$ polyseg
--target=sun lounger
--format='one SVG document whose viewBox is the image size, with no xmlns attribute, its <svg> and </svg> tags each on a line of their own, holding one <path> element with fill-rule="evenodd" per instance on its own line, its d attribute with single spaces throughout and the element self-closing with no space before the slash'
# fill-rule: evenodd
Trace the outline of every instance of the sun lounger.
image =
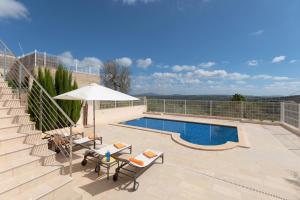
<svg viewBox="0 0 300 200">
<path fill-rule="evenodd" d="M 89 157 L 96 158 L 97 160 L 97 164 L 95 168 L 95 170 L 98 174 L 98 171 L 97 171 L 99 163 L 101 160 L 105 155 L 108 150 L 112 156 L 120 153 L 126 150 L 127 150 L 131 151 L 129 152 L 131 155 L 132 149 L 132 145 L 123 143 L 120 144 L 124 144 L 124 146 L 120 148 L 118 148 L 113 144 L 107 145 L 101 148 L 97 149 L 92 149 L 86 150 L 86 152 L 84 154 L 84 158 L 81 163 L 82 166 L 85 166 L 87 163 L 87 158 Z M 116 144 L 118 144 L 117 142 Z"/>
<path fill-rule="evenodd" d="M 157 159 L 161 158 L 161 163 L 165 162 L 164 161 L 164 154 L 161 152 L 155 151 L 148 149 L 142 153 L 141 153 L 136 156 L 132 159 L 124 158 L 121 157 L 123 156 L 118 157 L 114 157 L 119 163 L 118 162 L 118 166 L 112 180 L 116 181 L 118 180 L 119 174 L 125 175 L 133 180 L 133 190 L 135 190 L 138 188 L 139 184 L 136 179 L 145 171 L 153 165 Z M 155 152 L 155 156 L 150 158 L 146 156 L 145 156 L 144 152 Z"/>
</svg>

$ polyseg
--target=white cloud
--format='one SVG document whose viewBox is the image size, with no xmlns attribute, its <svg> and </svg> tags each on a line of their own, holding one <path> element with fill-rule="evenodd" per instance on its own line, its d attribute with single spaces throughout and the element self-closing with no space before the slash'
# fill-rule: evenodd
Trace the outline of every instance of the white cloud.
<svg viewBox="0 0 300 200">
<path fill-rule="evenodd" d="M 276 76 L 272 78 L 272 79 L 276 81 L 280 81 L 291 80 L 289 79 L 291 78 L 287 77 Z"/>
<path fill-rule="evenodd" d="M 153 62 L 151 58 L 147 58 L 145 59 L 139 59 L 135 62 L 137 62 L 137 66 L 140 68 L 144 68 L 145 69 L 150 66 Z"/>
<path fill-rule="evenodd" d="M 172 70 L 176 72 L 185 71 L 193 71 L 197 68 L 194 66 L 184 65 L 180 66 L 182 65 L 176 65 L 172 67 Z"/>
<path fill-rule="evenodd" d="M 260 79 L 265 80 L 272 79 L 272 76 L 264 74 L 261 74 L 253 76 L 253 79 Z"/>
<path fill-rule="evenodd" d="M 146 3 L 151 3 L 159 0 L 122 0 L 123 3 L 129 5 L 133 5 L 139 2 L 141 3 L 148 4 Z"/>
<path fill-rule="evenodd" d="M 262 29 L 258 30 L 254 32 L 250 33 L 250 35 L 257 36 L 261 35 L 265 32 L 263 31 L 265 30 Z"/>
<path fill-rule="evenodd" d="M 80 64 L 78 65 L 85 67 L 85 66 L 96 67 L 102 67 L 103 65 L 102 61 L 95 57 L 86 57 L 78 63 Z"/>
<path fill-rule="evenodd" d="M 132 65 L 132 60 L 131 59 L 127 57 L 122 57 L 124 58 L 119 58 L 115 60 L 117 64 L 121 66 L 128 67 Z"/>
<path fill-rule="evenodd" d="M 294 60 L 290 60 L 291 65 L 292 64 L 298 62 L 299 62 L 299 60 L 293 59 Z"/>
<path fill-rule="evenodd" d="M 75 66 L 75 60 L 72 55 L 71 52 L 67 51 L 68 52 L 65 52 L 60 55 L 59 54 L 59 59 L 62 63 L 63 64 L 67 66 Z"/>
<path fill-rule="evenodd" d="M 296 92 L 297 91 L 299 91 L 300 83 L 300 81 L 289 81 L 287 82 L 276 82 L 266 85 L 265 85 L 264 89 L 268 90 L 273 93 L 278 94 L 283 94 L 290 95 Z"/>
<path fill-rule="evenodd" d="M 258 61 L 256 60 L 250 60 L 247 62 L 249 66 L 257 66 L 258 65 Z"/>
<path fill-rule="evenodd" d="M 240 85 L 245 84 L 247 83 L 244 81 L 236 81 L 236 84 L 242 84 Z"/>
<path fill-rule="evenodd" d="M 247 79 L 248 79 L 251 77 L 247 74 L 242 74 L 235 72 L 234 73 L 230 73 L 228 74 L 228 78 L 231 80 L 239 81 Z"/>
<path fill-rule="evenodd" d="M 180 82 L 184 84 L 198 84 L 202 82 L 198 79 L 184 79 Z"/>
<path fill-rule="evenodd" d="M 0 0 L 0 19 L 10 19 L 8 18 L 17 19 L 28 18 L 29 14 L 29 13 L 26 7 L 21 3 L 15 0 Z"/>
<path fill-rule="evenodd" d="M 76 66 L 76 62 L 78 67 L 98 67 L 98 68 L 103 66 L 103 64 L 101 60 L 95 57 L 85 57 L 81 60 L 75 59 L 72 54 L 72 53 L 68 51 L 66 52 L 65 52 L 60 55 L 59 54 L 59 59 L 62 64 L 66 66 L 72 66 L 72 67 Z"/>
<path fill-rule="evenodd" d="M 215 65 L 216 65 L 216 63 L 211 61 L 207 62 L 201 63 L 200 62 L 199 67 L 209 68 Z"/>
<path fill-rule="evenodd" d="M 256 75 L 251 78 L 255 79 L 268 80 L 282 81 L 289 80 L 291 79 L 289 77 L 279 76 L 274 76 L 263 74 L 258 74 L 260 75 Z"/>
<path fill-rule="evenodd" d="M 156 78 L 178 78 L 179 75 L 175 73 L 163 72 L 164 73 L 160 72 L 155 72 L 154 74 L 153 72 L 153 77 Z"/>
<path fill-rule="evenodd" d="M 197 75 L 199 77 L 225 77 L 229 74 L 224 70 L 215 70 L 211 71 L 200 69 L 199 69 L 194 72 L 196 76 Z"/>
<path fill-rule="evenodd" d="M 272 59 L 272 63 L 279 63 L 285 60 L 286 58 L 286 56 L 277 56 Z"/>
</svg>

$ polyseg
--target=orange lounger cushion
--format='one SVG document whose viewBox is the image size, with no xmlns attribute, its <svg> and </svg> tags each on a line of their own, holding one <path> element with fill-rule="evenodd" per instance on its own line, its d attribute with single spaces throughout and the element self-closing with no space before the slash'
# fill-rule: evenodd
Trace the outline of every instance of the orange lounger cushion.
<svg viewBox="0 0 300 200">
<path fill-rule="evenodd" d="M 154 152 L 150 151 L 146 151 L 142 154 L 148 158 L 152 158 L 156 156 L 156 154 Z"/>
<path fill-rule="evenodd" d="M 136 159 L 131 157 L 130 159 L 129 157 L 129 161 L 141 166 L 144 166 L 144 162 L 141 160 Z"/>
<path fill-rule="evenodd" d="M 118 149 L 125 147 L 125 145 L 121 143 L 118 143 L 114 144 L 114 148 L 115 147 Z"/>
</svg>

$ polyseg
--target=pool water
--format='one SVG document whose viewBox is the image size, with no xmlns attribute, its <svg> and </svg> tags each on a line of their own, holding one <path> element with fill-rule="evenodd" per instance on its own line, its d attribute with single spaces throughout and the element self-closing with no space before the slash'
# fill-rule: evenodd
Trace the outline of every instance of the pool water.
<svg viewBox="0 0 300 200">
<path fill-rule="evenodd" d="M 216 125 L 200 123 L 187 122 L 171 120 L 164 119 L 160 119 L 144 117 L 145 118 L 141 118 L 129 121 L 123 122 L 122 124 L 139 127 L 154 129 L 173 132 L 178 133 L 182 139 L 194 144 L 205 145 L 217 145 L 224 144 L 229 141 L 238 142 L 238 137 L 237 128 L 235 127 Z"/>
</svg>

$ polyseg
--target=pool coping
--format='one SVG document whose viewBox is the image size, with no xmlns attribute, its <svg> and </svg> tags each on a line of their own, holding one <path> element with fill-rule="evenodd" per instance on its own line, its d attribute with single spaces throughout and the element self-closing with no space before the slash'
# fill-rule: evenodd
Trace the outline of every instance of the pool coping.
<svg viewBox="0 0 300 200">
<path fill-rule="evenodd" d="M 223 144 L 219 145 L 200 145 L 191 143 L 182 139 L 178 133 L 153 129 L 134 126 L 117 123 L 113 123 L 109 125 L 111 125 L 128 128 L 140 130 L 145 131 L 152 132 L 165 135 L 169 135 L 174 142 L 183 146 L 194 149 L 198 150 L 215 151 L 219 151 L 231 149 L 236 147 L 249 148 L 250 148 L 250 145 L 247 137 L 243 130 L 240 126 L 236 125 L 229 124 L 221 122 L 216 123 L 214 122 L 212 123 L 202 122 L 208 124 L 224 126 L 235 127 L 237 128 L 238 137 L 239 141 L 235 142 L 229 141 Z M 149 116 L 145 116 L 143 117 L 148 117 L 162 119 L 171 120 L 175 120 L 175 119 L 170 118 L 163 116 L 165 117 Z M 201 122 L 182 120 L 183 119 L 177 120 L 176 118 L 176 122 L 177 121 L 186 122 L 199 123 L 203 123 Z M 137 119 L 141 118 L 142 117 L 138 117 Z M 135 119 L 130 119 L 133 120 Z"/>
</svg>

